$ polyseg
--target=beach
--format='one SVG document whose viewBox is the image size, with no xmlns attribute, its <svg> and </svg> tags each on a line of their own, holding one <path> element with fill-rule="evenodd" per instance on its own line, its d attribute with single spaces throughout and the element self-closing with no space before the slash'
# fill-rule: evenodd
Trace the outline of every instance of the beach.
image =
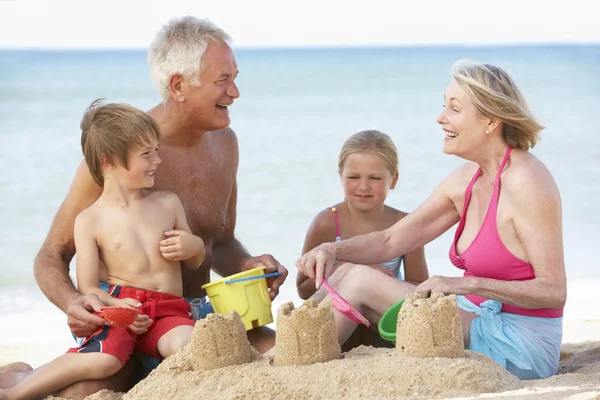
<svg viewBox="0 0 600 400">
<path fill-rule="evenodd" d="M 342 359 L 306 366 L 274 367 L 268 357 L 251 363 L 198 373 L 181 367 L 181 355 L 177 354 L 165 361 L 159 370 L 163 374 L 154 374 L 138 385 L 125 399 L 163 399 L 176 392 L 178 399 L 210 398 L 215 399 L 245 398 L 256 394 L 263 398 L 356 398 L 371 395 L 375 398 L 497 398 L 560 399 L 575 395 L 569 399 L 600 399 L 600 310 L 592 306 L 600 302 L 599 281 L 569 283 L 569 296 L 565 310 L 562 360 L 557 375 L 546 379 L 527 381 L 519 381 L 491 360 L 473 353 L 467 357 L 478 362 L 477 367 L 456 359 L 403 359 L 396 356 L 395 349 L 377 349 L 363 346 L 344 354 Z M 64 324 L 64 315 L 57 311 L 52 316 L 52 326 L 63 323 L 64 339 L 54 341 L 0 346 L 0 365 L 18 361 L 25 361 L 36 367 L 63 353 L 73 343 Z M 26 323 L 17 314 L 7 320 L 13 324 Z M 111 400 L 113 393 L 96 394 L 95 399 Z M 258 378 L 270 383 L 255 387 Z M 273 306 L 278 308 L 281 302 L 276 300 Z M 276 321 L 271 326 L 275 329 Z"/>
<path fill-rule="evenodd" d="M 568 281 L 568 298 L 565 310 L 563 343 L 565 354 L 597 348 L 600 337 L 600 271 L 597 267 L 597 235 L 600 225 L 600 163 L 600 141 L 593 116 L 600 107 L 600 84 L 596 76 L 600 66 L 600 46 L 548 46 L 448 47 L 236 50 L 241 96 L 231 108 L 232 127 L 238 136 L 240 151 L 236 236 L 252 254 L 273 254 L 291 273 L 273 305 L 273 314 L 285 301 L 300 305 L 295 289 L 295 260 L 299 256 L 308 226 L 318 212 L 344 198 L 337 172 L 337 158 L 341 145 L 348 136 L 363 129 L 378 129 L 391 135 L 399 151 L 400 179 L 385 203 L 408 213 L 420 204 L 444 177 L 463 162 L 442 153 L 444 134 L 435 121 L 443 103 L 442 94 L 450 79 L 449 70 L 452 63 L 463 57 L 499 65 L 512 74 L 544 127 L 540 142 L 532 151 L 552 172 L 562 196 L 565 261 Z M 126 102 L 146 110 L 160 101 L 150 79 L 143 49 L 128 51 L 0 51 L 0 170 L 0 249 L 3 255 L 0 272 L 0 365 L 24 360 L 36 368 L 74 346 L 64 315 L 43 296 L 33 277 L 33 261 L 66 194 L 81 157 L 79 120 L 92 100 L 103 97 L 112 102 Z M 590 381 L 600 382 L 596 374 L 565 374 L 488 396 L 563 398 L 578 391 L 594 391 Z M 450 264 L 448 253 L 454 228 L 424 247 L 430 275 L 459 276 L 462 272 Z M 335 365 L 342 378 L 382 354 L 363 349 Z M 452 394 L 453 398 L 471 397 L 475 394 Z M 293 366 L 284 382 L 295 377 Z M 595 368 L 593 358 L 585 364 Z M 75 279 L 73 261 L 71 277 Z"/>
</svg>

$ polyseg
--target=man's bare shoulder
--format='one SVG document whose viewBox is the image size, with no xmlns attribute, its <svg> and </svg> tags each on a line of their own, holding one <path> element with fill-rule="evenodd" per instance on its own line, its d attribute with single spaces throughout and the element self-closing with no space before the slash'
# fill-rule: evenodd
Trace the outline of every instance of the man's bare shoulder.
<svg viewBox="0 0 600 400">
<path fill-rule="evenodd" d="M 166 205 L 181 204 L 180 198 L 173 192 L 169 190 L 147 190 L 144 199 L 148 201 L 158 202 Z"/>
<path fill-rule="evenodd" d="M 212 140 L 222 146 L 232 149 L 238 149 L 238 139 L 236 133 L 230 127 L 226 127 L 226 128 L 219 130 L 209 132 Z"/>
</svg>

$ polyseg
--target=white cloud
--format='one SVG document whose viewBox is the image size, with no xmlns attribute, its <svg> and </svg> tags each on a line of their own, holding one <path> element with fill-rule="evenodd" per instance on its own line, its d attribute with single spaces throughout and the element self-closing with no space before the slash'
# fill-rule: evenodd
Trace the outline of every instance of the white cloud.
<svg viewBox="0 0 600 400">
<path fill-rule="evenodd" d="M 106 0 L 102 1 L 70 0 L 0 0 L 0 47 L 111 48 L 146 47 L 162 24 L 172 17 L 189 14 L 210 19 L 231 34 L 237 46 L 307 46 L 352 45 L 452 44 L 484 44 L 538 42 L 600 42 L 600 28 L 590 7 L 591 0 L 554 1 L 550 0 L 503 0 L 499 1 L 479 0 L 415 0 L 411 1 L 395 0 L 346 1 L 342 0 L 304 0 L 300 1 L 274 0 L 189 1 L 177 0 Z"/>
</svg>

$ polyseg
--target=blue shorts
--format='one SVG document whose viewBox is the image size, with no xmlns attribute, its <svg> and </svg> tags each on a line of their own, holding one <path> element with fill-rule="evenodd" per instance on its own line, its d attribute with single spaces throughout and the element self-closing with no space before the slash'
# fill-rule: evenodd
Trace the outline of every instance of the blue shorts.
<svg viewBox="0 0 600 400">
<path fill-rule="evenodd" d="M 207 297 L 197 298 L 186 297 L 186 299 L 190 305 L 193 318 L 196 321 L 205 318 L 208 314 L 215 313 L 210 302 Z M 138 358 L 144 369 L 144 373 L 134 379 L 136 383 L 143 379 L 155 368 L 160 364 L 161 360 L 155 358 L 144 356 L 134 353 Z M 108 292 L 110 285 L 104 282 L 100 282 L 100 288 L 103 290 Z M 84 338 L 80 338 L 74 337 L 79 345 L 83 342 Z"/>
</svg>

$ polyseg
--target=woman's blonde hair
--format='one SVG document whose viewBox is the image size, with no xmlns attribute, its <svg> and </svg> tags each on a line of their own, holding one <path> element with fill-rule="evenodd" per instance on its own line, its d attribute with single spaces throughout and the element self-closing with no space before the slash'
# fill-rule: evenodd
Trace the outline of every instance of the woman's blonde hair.
<svg viewBox="0 0 600 400">
<path fill-rule="evenodd" d="M 455 63 L 452 67 L 452 76 L 468 96 L 481 115 L 498 119 L 503 122 L 502 136 L 510 147 L 527 150 L 534 147 L 539 139 L 539 133 L 544 127 L 536 121 L 518 87 L 509 75 L 503 69 L 487 64 L 483 64 L 467 60 L 462 60 Z"/>
<path fill-rule="evenodd" d="M 339 156 L 338 167 L 340 172 L 342 171 L 347 157 L 351 154 L 362 154 L 371 152 L 378 155 L 383 159 L 388 170 L 395 176 L 398 172 L 398 156 L 396 147 L 390 137 L 386 134 L 376 130 L 366 130 L 354 134 L 346 140 L 340 152 Z"/>
<path fill-rule="evenodd" d="M 94 180 L 99 186 L 103 186 L 102 164 L 103 158 L 110 163 L 128 168 L 128 153 L 132 149 L 150 144 L 152 139 L 158 141 L 160 137 L 160 128 L 153 118 L 145 112 L 127 104 L 103 104 L 102 99 L 96 99 L 88 108 L 82 118 L 80 126 L 82 131 L 81 140 L 82 151 L 89 170 Z"/>
</svg>

